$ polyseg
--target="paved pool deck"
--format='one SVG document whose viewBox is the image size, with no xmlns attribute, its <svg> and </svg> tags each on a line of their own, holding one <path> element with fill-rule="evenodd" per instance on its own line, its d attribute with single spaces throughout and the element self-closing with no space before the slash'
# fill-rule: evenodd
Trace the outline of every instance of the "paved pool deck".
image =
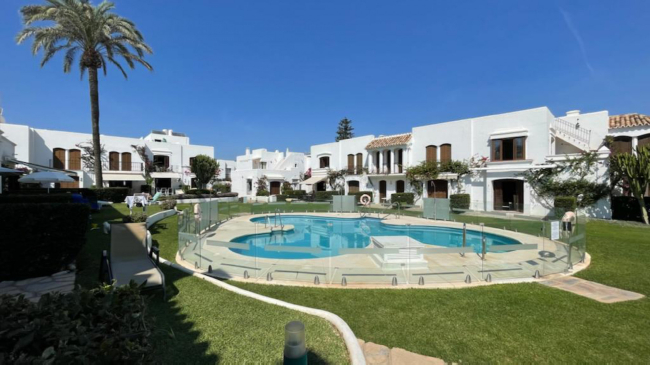
<svg viewBox="0 0 650 365">
<path fill-rule="evenodd" d="M 230 249 L 242 244 L 231 242 L 235 238 L 251 234 L 270 233 L 272 229 L 250 221 L 261 214 L 235 218 L 222 224 L 218 229 L 210 233 L 198 244 L 191 244 L 183 250 L 183 261 L 177 256 L 177 261 L 188 267 L 215 277 L 255 283 L 348 288 L 461 288 L 502 283 L 542 281 L 571 274 L 587 267 L 591 258 L 587 254 L 584 263 L 577 263 L 578 251 L 569 252 L 567 245 L 544 238 L 516 232 L 467 224 L 467 230 L 483 231 L 511 238 L 528 245 L 531 249 L 487 254 L 485 260 L 473 252 L 462 255 L 455 253 L 423 254 L 428 264 L 424 267 L 410 267 L 408 262 L 398 269 L 387 270 L 379 267 L 374 256 L 359 249 L 357 254 L 349 254 L 330 257 L 298 260 L 258 258 L 237 254 Z M 462 229 L 464 223 L 430 220 L 413 217 L 392 215 L 382 220 L 382 224 L 395 225 L 432 226 Z M 308 213 L 313 216 L 359 219 L 360 213 Z M 573 255 L 573 269 L 567 272 L 569 255 Z M 286 213 L 285 215 L 307 215 L 304 213 Z M 284 230 L 292 230 L 291 225 L 285 225 Z M 538 271 L 542 279 L 533 277 Z"/>
</svg>

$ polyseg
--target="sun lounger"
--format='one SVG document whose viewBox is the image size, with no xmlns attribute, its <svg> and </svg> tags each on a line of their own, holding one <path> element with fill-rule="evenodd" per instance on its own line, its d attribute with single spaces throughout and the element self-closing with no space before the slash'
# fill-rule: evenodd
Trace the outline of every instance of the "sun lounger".
<svg viewBox="0 0 650 365">
<path fill-rule="evenodd" d="M 164 275 L 157 265 L 159 258 L 159 253 L 157 248 L 152 247 L 149 252 L 146 243 L 146 227 L 145 223 L 137 223 L 117 224 L 113 223 L 111 227 L 110 258 L 105 251 L 103 252 L 102 263 L 102 271 L 100 274 L 102 281 L 106 278 L 110 281 L 115 280 L 117 285 L 123 285 L 128 284 L 132 279 L 136 284 L 143 285 L 143 289 L 153 289 L 162 288 L 164 297 L 166 297 Z M 156 263 L 152 257 L 154 253 L 156 254 Z"/>
</svg>

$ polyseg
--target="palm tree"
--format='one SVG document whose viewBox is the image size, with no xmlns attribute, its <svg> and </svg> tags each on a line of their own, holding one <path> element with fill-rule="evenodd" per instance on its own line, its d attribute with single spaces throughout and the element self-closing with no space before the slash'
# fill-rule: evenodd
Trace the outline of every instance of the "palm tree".
<svg viewBox="0 0 650 365">
<path fill-rule="evenodd" d="M 90 91 L 92 130 L 92 140 L 94 149 L 95 173 L 95 184 L 99 187 L 103 186 L 99 124 L 98 68 L 101 68 L 106 76 L 107 63 L 114 64 L 127 79 L 125 70 L 118 60 L 122 59 L 132 70 L 137 62 L 149 70 L 153 70 L 152 66 L 144 60 L 145 54 L 152 54 L 151 48 L 145 43 L 142 35 L 133 22 L 111 12 L 115 4 L 105 1 L 95 7 L 86 0 L 46 0 L 46 5 L 29 5 L 21 8 L 22 19 L 25 27 L 16 38 L 18 45 L 33 36 L 32 52 L 35 56 L 42 48 L 43 52 L 42 67 L 57 53 L 65 50 L 63 62 L 63 72 L 69 73 L 77 55 L 81 54 L 78 64 L 82 79 L 87 69 Z M 45 26 L 34 26 L 35 22 L 46 22 Z"/>
</svg>

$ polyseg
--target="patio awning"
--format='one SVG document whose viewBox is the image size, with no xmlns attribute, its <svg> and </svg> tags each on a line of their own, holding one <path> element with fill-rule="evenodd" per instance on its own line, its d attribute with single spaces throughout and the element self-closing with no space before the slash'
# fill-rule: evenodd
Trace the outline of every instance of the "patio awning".
<svg viewBox="0 0 650 365">
<path fill-rule="evenodd" d="M 15 164 L 19 164 L 24 165 L 34 170 L 38 171 L 61 172 L 66 174 L 70 176 L 78 176 L 78 174 L 74 171 L 67 170 L 63 169 L 59 169 L 45 166 L 33 163 L 27 162 L 22 161 L 11 158 L 7 160 Z"/>
<path fill-rule="evenodd" d="M 181 176 L 181 174 L 172 172 L 152 172 L 151 175 L 152 178 L 180 178 Z"/>
<path fill-rule="evenodd" d="M 267 174 L 264 176 L 266 176 L 268 180 L 283 180 L 285 179 L 283 175 L 277 174 Z"/>
<path fill-rule="evenodd" d="M 103 180 L 108 181 L 146 181 L 144 176 L 140 174 L 103 174 Z"/>
<path fill-rule="evenodd" d="M 308 185 L 312 185 L 325 180 L 328 177 L 324 176 L 315 176 L 301 182 L 300 184 Z"/>
</svg>

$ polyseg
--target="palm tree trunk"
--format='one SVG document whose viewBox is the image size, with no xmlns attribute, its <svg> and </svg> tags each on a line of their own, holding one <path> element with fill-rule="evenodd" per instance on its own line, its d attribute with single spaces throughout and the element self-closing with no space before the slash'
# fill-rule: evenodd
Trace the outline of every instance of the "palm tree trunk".
<svg viewBox="0 0 650 365">
<path fill-rule="evenodd" d="M 99 110 L 98 73 L 96 68 L 88 67 L 91 108 L 92 130 L 92 135 L 94 156 L 95 184 L 98 188 L 102 188 L 103 186 L 102 164 L 101 155 L 102 150 L 100 141 L 99 122 Z"/>
<path fill-rule="evenodd" d="M 641 211 L 642 217 L 643 220 L 646 225 L 649 225 L 650 223 L 647 210 L 645 206 L 645 203 L 643 194 L 639 194 L 641 195 L 637 195 L 637 200 L 638 200 Z"/>
</svg>

